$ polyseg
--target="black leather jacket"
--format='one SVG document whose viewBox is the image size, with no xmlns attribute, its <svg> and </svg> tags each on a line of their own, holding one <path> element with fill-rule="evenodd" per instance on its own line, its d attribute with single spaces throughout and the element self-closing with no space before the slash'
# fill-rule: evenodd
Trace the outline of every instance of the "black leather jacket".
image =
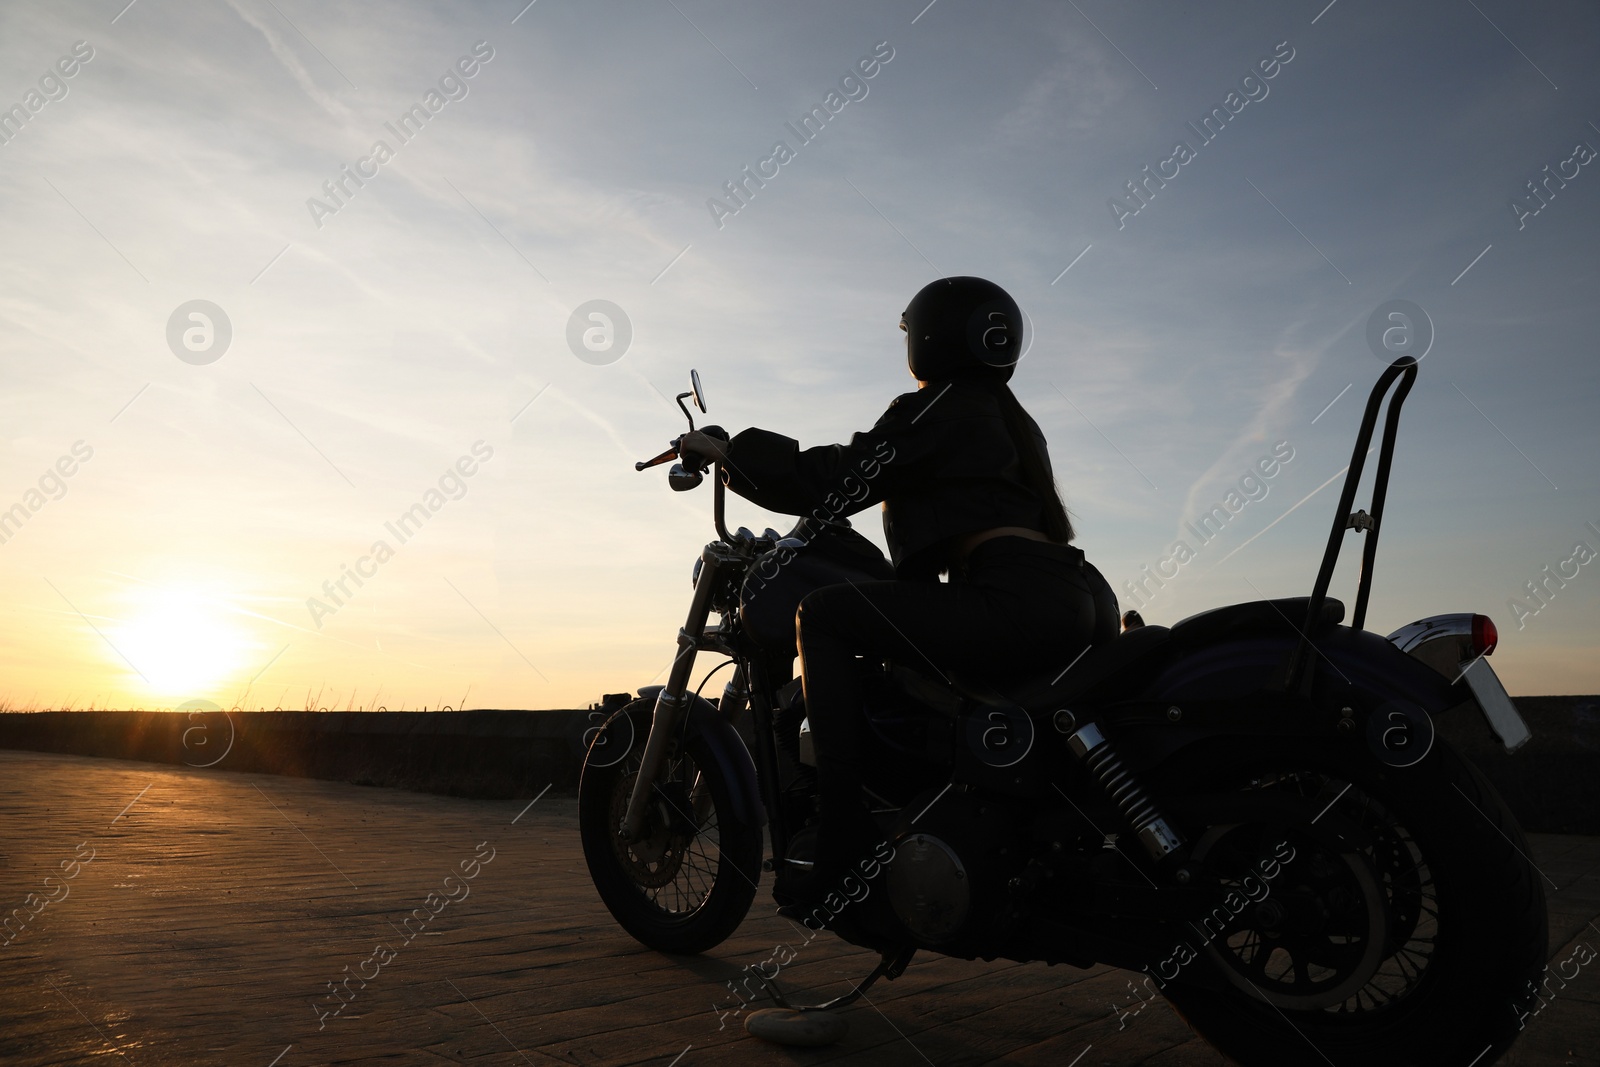
<svg viewBox="0 0 1600 1067">
<path fill-rule="evenodd" d="M 801 449 L 793 439 L 754 427 L 732 437 L 725 467 L 729 489 L 762 507 L 776 512 L 835 520 L 882 501 L 884 528 L 898 579 L 931 579 L 951 565 L 956 541 L 964 535 L 996 527 L 1013 526 L 1045 530 L 1043 503 L 1024 483 L 1020 463 L 996 396 L 981 384 L 953 381 L 936 383 L 896 398 L 870 431 L 853 435 L 849 443 Z M 1043 436 L 1035 423 L 1032 430 L 1043 445 Z"/>
</svg>

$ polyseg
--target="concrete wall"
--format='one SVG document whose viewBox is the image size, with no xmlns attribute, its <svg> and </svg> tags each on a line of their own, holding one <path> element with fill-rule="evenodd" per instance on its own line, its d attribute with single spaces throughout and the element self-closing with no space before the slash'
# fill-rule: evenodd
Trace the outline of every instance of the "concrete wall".
<svg viewBox="0 0 1600 1067">
<path fill-rule="evenodd" d="M 569 793 L 576 793 L 584 712 L 474 710 L 457 712 L 309 712 L 295 711 L 208 713 L 87 711 L 0 714 L 0 747 L 178 764 L 218 771 L 245 771 L 337 780 L 453 795 L 492 798 L 532 797 L 547 785 Z"/>
<path fill-rule="evenodd" d="M 1527 832 L 1600 834 L 1600 696 L 1515 697 L 1514 702 L 1532 730 L 1533 738 L 1514 755 L 1508 757 L 1479 714 L 1454 717 L 1438 723 L 1440 735 L 1471 760 L 1498 789 Z"/>
<path fill-rule="evenodd" d="M 506 799 L 533 796 L 550 784 L 555 792 L 575 793 L 585 730 L 600 720 L 583 711 L 476 710 L 456 712 L 246 712 L 196 714 L 149 712 L 50 712 L 0 714 L 0 747 L 152 761 L 223 771 L 250 771 L 337 780 L 455 795 Z M 1516 756 L 1507 757 L 1478 715 L 1455 716 L 1438 723 L 1439 733 L 1480 767 L 1499 790 L 1528 832 L 1600 834 L 1600 697 L 1531 697 L 1516 699 L 1535 736 Z"/>
</svg>

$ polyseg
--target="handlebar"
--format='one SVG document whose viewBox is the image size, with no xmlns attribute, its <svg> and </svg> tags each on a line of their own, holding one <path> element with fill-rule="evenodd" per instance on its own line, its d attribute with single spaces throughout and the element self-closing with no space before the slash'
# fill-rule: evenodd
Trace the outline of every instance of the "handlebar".
<svg viewBox="0 0 1600 1067">
<path fill-rule="evenodd" d="M 685 458 L 681 452 L 682 435 L 671 440 L 671 448 L 649 460 L 635 462 L 635 470 L 640 471 L 676 459 Z M 729 440 L 728 434 L 719 426 L 712 425 L 701 428 L 700 431 L 725 442 Z M 694 463 L 693 466 L 704 472 L 707 465 L 702 458 L 700 463 Z M 700 457 L 688 457 L 691 461 Z"/>
<path fill-rule="evenodd" d="M 642 471 L 651 467 L 679 458 L 679 454 L 675 446 L 657 456 L 649 460 L 636 462 L 635 471 Z"/>
<path fill-rule="evenodd" d="M 713 465 L 714 493 L 714 525 L 719 538 L 724 542 L 732 544 L 735 539 L 725 526 L 725 513 L 726 483 L 720 462 Z"/>
<path fill-rule="evenodd" d="M 641 471 L 674 460 L 680 460 L 669 477 L 674 489 L 686 489 L 696 487 L 701 480 L 700 475 L 705 469 L 699 456 L 689 455 L 687 466 L 680 461 L 686 458 L 680 450 L 681 437 L 673 439 L 671 448 L 652 459 L 635 462 L 635 471 Z M 726 483 L 720 461 L 712 461 L 711 470 L 714 481 L 714 522 L 719 539 L 730 544 L 736 539 L 727 528 L 725 522 Z M 709 426 L 701 430 L 726 440 L 728 435 L 719 427 Z"/>
</svg>

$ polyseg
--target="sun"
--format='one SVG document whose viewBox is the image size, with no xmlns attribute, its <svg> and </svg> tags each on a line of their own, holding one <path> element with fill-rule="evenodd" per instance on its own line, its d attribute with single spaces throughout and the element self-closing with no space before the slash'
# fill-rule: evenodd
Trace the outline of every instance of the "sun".
<svg viewBox="0 0 1600 1067">
<path fill-rule="evenodd" d="M 153 696 L 189 699 L 210 694 L 244 664 L 252 643 L 231 621 L 232 610 L 218 597 L 194 589 L 141 589 L 138 604 L 131 616 L 106 635 L 124 667 L 131 666 Z"/>
</svg>

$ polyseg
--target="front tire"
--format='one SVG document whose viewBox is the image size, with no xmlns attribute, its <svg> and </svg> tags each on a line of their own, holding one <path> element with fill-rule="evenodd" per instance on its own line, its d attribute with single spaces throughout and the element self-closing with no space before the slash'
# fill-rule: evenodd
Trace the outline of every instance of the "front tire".
<svg viewBox="0 0 1600 1067">
<path fill-rule="evenodd" d="M 1272 891 L 1281 904 L 1246 909 L 1207 945 L 1193 966 L 1206 967 L 1224 988 L 1177 978 L 1162 991 L 1196 1031 L 1230 1059 L 1247 1067 L 1305 1064 L 1374 1067 L 1493 1063 L 1516 1039 L 1527 1003 L 1546 962 L 1548 934 L 1544 892 L 1521 831 L 1488 781 L 1440 740 L 1424 762 L 1402 770 L 1379 766 L 1360 748 L 1259 741 L 1184 764 L 1189 787 L 1258 799 L 1263 814 L 1273 809 L 1329 813 L 1307 824 L 1303 813 L 1287 820 L 1309 861 L 1287 867 Z"/>
<path fill-rule="evenodd" d="M 615 714 L 589 747 L 579 786 L 580 835 L 590 875 L 605 905 L 623 929 L 645 946 L 668 953 L 695 954 L 718 945 L 741 923 L 753 901 L 761 872 L 762 830 L 735 817 L 730 783 L 700 737 L 690 735 L 666 764 L 647 802 L 643 831 L 636 842 L 623 842 L 617 835 L 640 764 L 650 717 L 650 703 L 641 700 Z M 618 733 L 627 733 L 629 752 L 619 759 L 606 746 L 616 746 Z M 631 730 L 612 731 L 620 717 L 630 717 Z"/>
</svg>

